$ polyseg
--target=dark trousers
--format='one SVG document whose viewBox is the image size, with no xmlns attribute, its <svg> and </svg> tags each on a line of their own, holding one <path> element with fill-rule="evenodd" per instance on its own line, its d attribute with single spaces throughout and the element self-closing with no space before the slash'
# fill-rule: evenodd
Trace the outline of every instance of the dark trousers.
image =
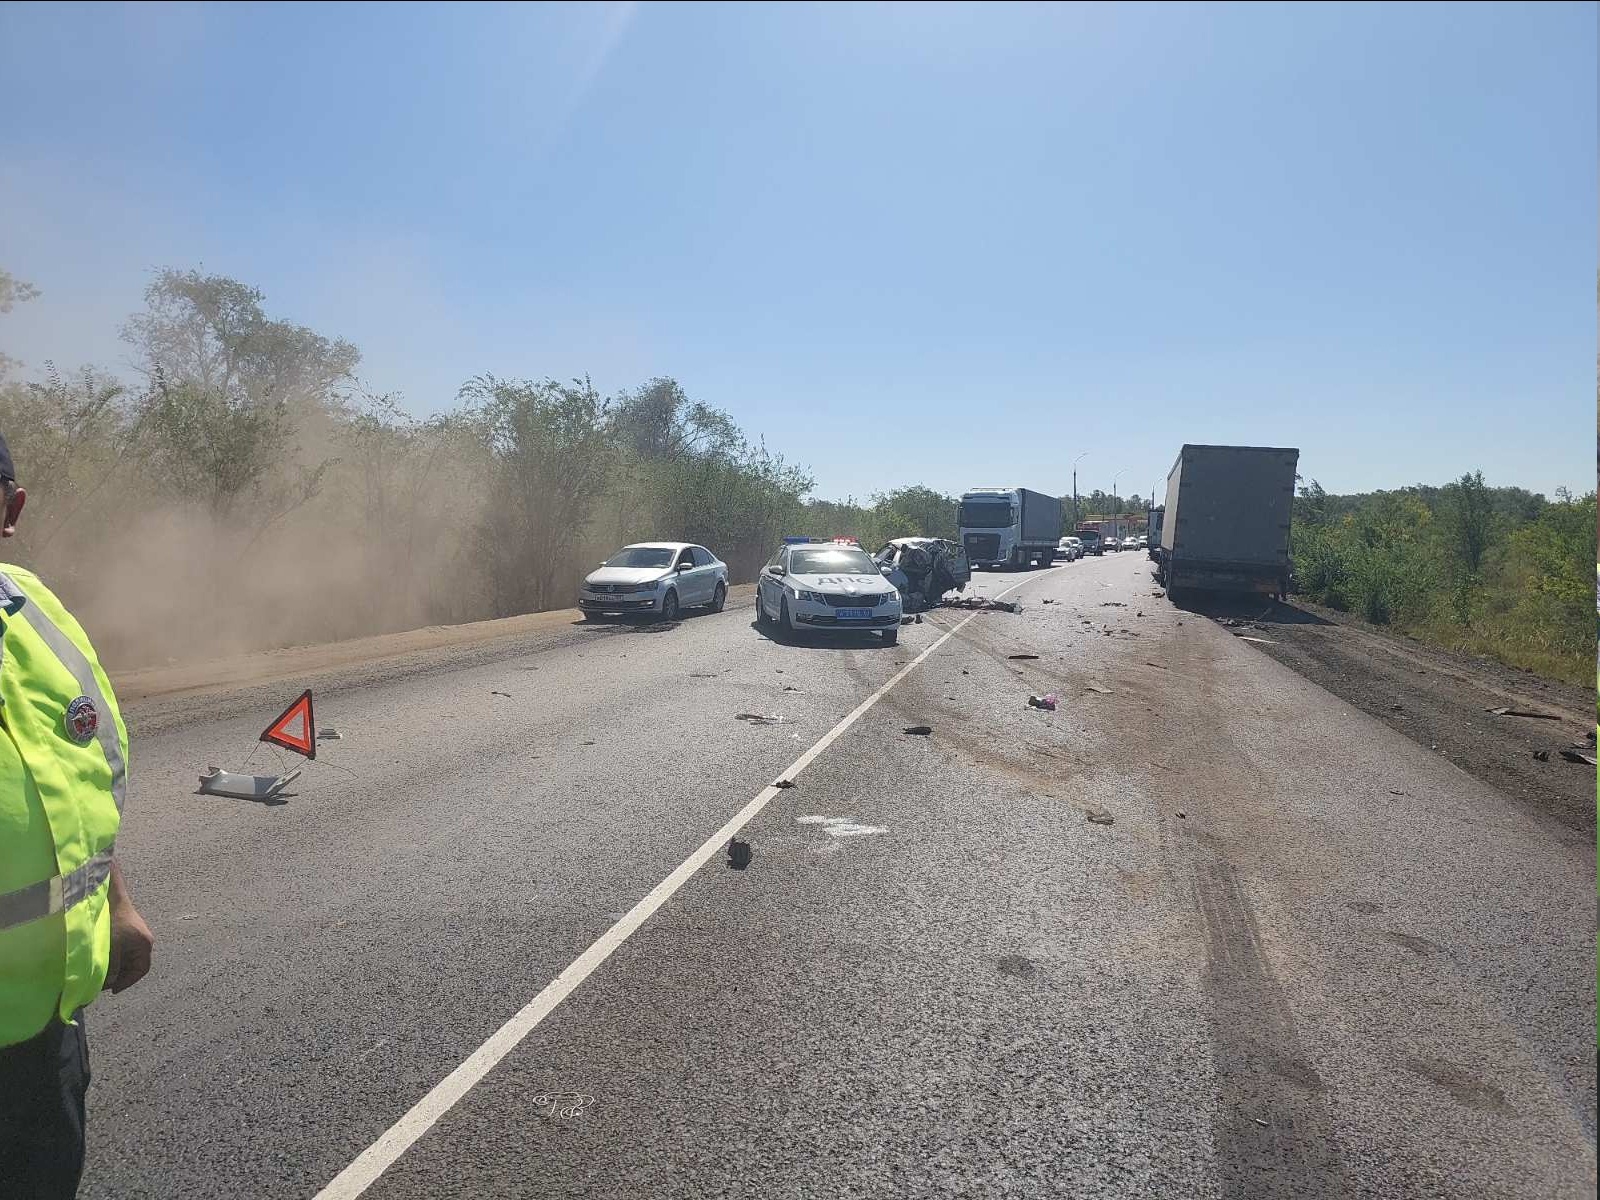
<svg viewBox="0 0 1600 1200">
<path fill-rule="evenodd" d="M 84 1017 L 80 1011 L 73 1027 L 54 1018 L 40 1034 L 25 1042 L 0 1049 L 0 1197 L 33 1200 L 72 1200 L 77 1191 L 85 1156 L 85 1097 L 90 1078 Z"/>
</svg>

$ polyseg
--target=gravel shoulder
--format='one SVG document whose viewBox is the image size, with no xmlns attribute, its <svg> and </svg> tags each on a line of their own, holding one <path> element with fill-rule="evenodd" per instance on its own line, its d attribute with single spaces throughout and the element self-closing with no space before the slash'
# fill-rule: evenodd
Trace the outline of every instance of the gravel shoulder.
<svg viewBox="0 0 1600 1200">
<path fill-rule="evenodd" d="M 1345 614 L 1300 601 L 1243 608 L 1213 604 L 1201 610 L 1269 656 L 1500 791 L 1523 810 L 1551 818 L 1563 826 L 1593 834 L 1596 828 L 1596 768 L 1561 758 L 1563 748 L 1594 756 L 1594 697 L 1591 692 L 1480 657 L 1462 655 L 1379 629 Z M 1543 717 L 1493 715 L 1495 707 L 1547 714 Z"/>
</svg>

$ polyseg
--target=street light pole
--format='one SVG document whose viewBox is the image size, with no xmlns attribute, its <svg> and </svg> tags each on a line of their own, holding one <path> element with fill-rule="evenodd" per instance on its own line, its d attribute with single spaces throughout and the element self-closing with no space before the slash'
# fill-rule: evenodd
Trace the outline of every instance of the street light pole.
<svg viewBox="0 0 1600 1200">
<path fill-rule="evenodd" d="M 1113 530 L 1120 528 L 1116 523 L 1116 519 L 1120 514 L 1120 503 L 1117 494 L 1117 481 L 1121 474 L 1126 472 L 1127 468 L 1122 468 L 1113 475 Z"/>
<path fill-rule="evenodd" d="M 1076 478 L 1078 461 L 1088 453 L 1083 451 L 1073 460 L 1073 487 L 1074 531 L 1075 533 L 1080 520 L 1079 502 Z"/>
</svg>

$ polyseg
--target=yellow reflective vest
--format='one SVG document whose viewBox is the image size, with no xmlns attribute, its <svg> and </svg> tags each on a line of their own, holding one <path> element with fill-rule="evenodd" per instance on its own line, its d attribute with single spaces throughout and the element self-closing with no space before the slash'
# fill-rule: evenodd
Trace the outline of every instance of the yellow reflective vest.
<svg viewBox="0 0 1600 1200">
<path fill-rule="evenodd" d="M 55 1013 L 67 1022 L 102 989 L 109 965 L 110 919 L 107 900 L 112 852 L 126 790 L 128 751 L 126 729 L 107 678 L 84 631 L 36 575 L 22 568 L 0 564 L 0 879 L 0 1047 L 24 1041 L 41 1031 Z"/>
</svg>

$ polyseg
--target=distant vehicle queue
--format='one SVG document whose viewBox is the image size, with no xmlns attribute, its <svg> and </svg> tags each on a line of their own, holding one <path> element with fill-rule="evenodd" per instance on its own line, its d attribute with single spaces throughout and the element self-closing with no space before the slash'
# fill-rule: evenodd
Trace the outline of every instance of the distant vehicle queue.
<svg viewBox="0 0 1600 1200">
<path fill-rule="evenodd" d="M 886 543 L 876 555 L 867 555 L 856 538 L 787 537 L 760 571 L 756 581 L 755 622 L 763 630 L 789 635 L 818 630 L 855 630 L 878 633 L 885 644 L 896 644 L 902 616 L 933 606 L 945 591 L 964 589 L 975 567 L 961 543 L 941 538 L 899 538 Z M 699 544 L 661 541 L 627 544 L 587 574 L 579 586 L 578 606 L 586 622 L 633 615 L 672 622 L 687 608 L 721 612 L 726 605 L 730 583 L 728 564 Z M 1059 538 L 1047 558 L 1071 562 L 1102 551 L 1099 531 L 1088 530 Z M 1128 538 L 1123 548 L 1131 549 L 1144 539 Z"/>
</svg>

